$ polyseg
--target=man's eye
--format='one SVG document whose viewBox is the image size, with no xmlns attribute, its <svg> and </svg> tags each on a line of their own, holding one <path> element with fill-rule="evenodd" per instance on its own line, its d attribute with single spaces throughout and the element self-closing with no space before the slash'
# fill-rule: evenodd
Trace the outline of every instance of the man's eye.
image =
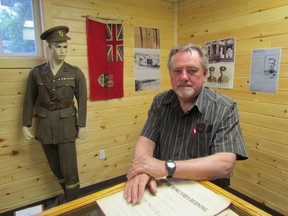
<svg viewBox="0 0 288 216">
<path fill-rule="evenodd" d="M 189 69 L 188 71 L 187 69 L 188 73 L 191 73 L 192 74 L 197 72 L 199 70 L 195 69 Z"/>
<path fill-rule="evenodd" d="M 182 72 L 181 70 L 173 70 L 175 71 L 173 72 L 178 74 Z"/>
</svg>

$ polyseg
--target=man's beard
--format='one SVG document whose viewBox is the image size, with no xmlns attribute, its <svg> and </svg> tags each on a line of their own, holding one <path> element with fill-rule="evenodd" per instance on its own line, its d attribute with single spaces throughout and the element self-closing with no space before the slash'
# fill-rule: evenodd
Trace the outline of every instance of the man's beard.
<svg viewBox="0 0 288 216">
<path fill-rule="evenodd" d="M 192 84 L 189 82 L 185 82 L 183 83 L 184 82 L 177 84 L 175 93 L 179 96 L 178 97 L 185 99 L 191 98 L 193 97 L 195 93 L 195 89 L 193 88 L 193 84 Z"/>
</svg>

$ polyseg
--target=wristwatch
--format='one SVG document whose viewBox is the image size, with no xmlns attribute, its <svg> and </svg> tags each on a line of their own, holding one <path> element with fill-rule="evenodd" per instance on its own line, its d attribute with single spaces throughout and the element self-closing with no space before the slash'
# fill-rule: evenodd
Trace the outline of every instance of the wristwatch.
<svg viewBox="0 0 288 216">
<path fill-rule="evenodd" d="M 176 164 L 175 162 L 171 160 L 167 160 L 165 164 L 168 171 L 168 175 L 167 178 L 169 178 L 173 177 L 174 173 L 176 169 Z"/>
</svg>

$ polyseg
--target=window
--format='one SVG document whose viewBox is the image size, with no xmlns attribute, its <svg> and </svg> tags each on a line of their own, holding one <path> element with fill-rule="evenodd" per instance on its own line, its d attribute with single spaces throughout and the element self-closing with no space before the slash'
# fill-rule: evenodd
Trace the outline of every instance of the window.
<svg viewBox="0 0 288 216">
<path fill-rule="evenodd" d="M 41 30 L 40 7 L 39 0 L 0 0 L 0 57 L 32 57 L 39 58 L 43 56 L 43 49 L 42 42 L 39 35 Z"/>
</svg>

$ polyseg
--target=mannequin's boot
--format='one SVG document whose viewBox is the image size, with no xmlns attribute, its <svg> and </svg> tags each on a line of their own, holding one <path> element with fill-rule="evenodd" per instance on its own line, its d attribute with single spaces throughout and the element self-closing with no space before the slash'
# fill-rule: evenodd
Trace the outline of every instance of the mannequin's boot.
<svg viewBox="0 0 288 216">
<path fill-rule="evenodd" d="M 68 202 L 76 199 L 79 198 L 80 187 L 79 184 L 80 183 L 73 185 L 66 185 L 66 202 Z"/>
</svg>

